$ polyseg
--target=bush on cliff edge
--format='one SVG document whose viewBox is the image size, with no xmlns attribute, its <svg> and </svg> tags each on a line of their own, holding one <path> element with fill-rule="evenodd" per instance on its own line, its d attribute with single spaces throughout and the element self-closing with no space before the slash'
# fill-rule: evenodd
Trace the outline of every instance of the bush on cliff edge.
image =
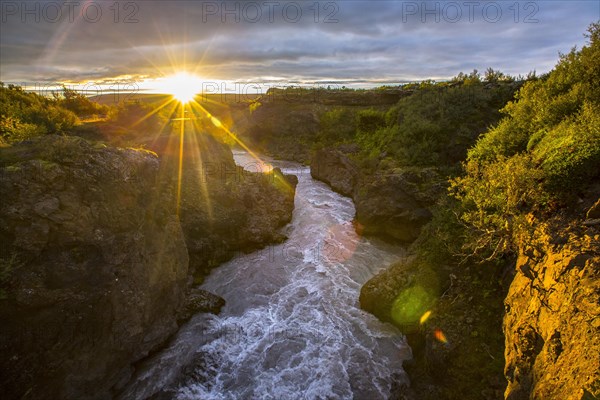
<svg viewBox="0 0 600 400">
<path fill-rule="evenodd" d="M 486 257 L 515 250 L 515 239 L 529 230 L 526 215 L 530 213 L 545 215 L 570 204 L 586 186 L 598 177 L 600 169 L 600 50 L 600 22 L 589 27 L 589 44 L 580 50 L 574 49 L 569 53 L 561 56 L 556 68 L 541 80 L 527 82 L 519 92 L 516 101 L 509 103 L 502 111 L 506 116 L 499 124 L 483 135 L 469 152 L 465 165 L 465 175 L 452 181 L 452 194 L 461 201 L 464 211 L 461 218 L 472 228 L 479 239 L 468 244 L 472 251 Z"/>
</svg>

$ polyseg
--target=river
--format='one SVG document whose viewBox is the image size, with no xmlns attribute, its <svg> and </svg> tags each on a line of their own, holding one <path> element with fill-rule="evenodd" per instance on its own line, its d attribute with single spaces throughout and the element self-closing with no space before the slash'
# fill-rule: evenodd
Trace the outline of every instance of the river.
<svg viewBox="0 0 600 400">
<path fill-rule="evenodd" d="M 356 235 L 352 223 L 355 211 L 352 200 L 334 192 L 326 185 L 311 178 L 309 168 L 294 163 L 271 161 L 269 163 L 299 177 L 292 222 L 283 230 L 288 237 L 287 242 L 252 253 L 238 256 L 214 270 L 201 287 L 222 297 L 228 301 L 219 316 L 199 314 L 183 325 L 167 347 L 142 364 L 140 369 L 121 397 L 125 399 L 167 399 L 190 400 L 236 399 L 387 399 L 409 380 L 402 368 L 402 361 L 410 358 L 411 352 L 401 333 L 391 325 L 385 324 L 359 308 L 358 301 L 361 285 L 380 270 L 403 256 L 402 248 Z M 237 164 L 253 171 L 262 167 L 245 152 L 237 151 L 233 153 Z"/>
</svg>

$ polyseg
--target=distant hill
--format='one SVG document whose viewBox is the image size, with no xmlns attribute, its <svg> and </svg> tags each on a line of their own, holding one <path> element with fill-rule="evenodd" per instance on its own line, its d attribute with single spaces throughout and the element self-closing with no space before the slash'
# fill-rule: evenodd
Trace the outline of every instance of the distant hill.
<svg viewBox="0 0 600 400">
<path fill-rule="evenodd" d="M 138 93 L 114 92 L 90 97 L 89 99 L 103 105 L 116 105 L 125 102 L 136 101 L 153 104 L 165 102 L 171 95 L 169 94 L 147 93 Z M 260 97 L 260 94 L 231 94 L 224 93 L 220 94 L 202 94 L 197 96 L 197 102 L 201 104 L 208 103 L 223 103 L 227 104 L 242 103 L 246 103 L 251 102 Z"/>
</svg>

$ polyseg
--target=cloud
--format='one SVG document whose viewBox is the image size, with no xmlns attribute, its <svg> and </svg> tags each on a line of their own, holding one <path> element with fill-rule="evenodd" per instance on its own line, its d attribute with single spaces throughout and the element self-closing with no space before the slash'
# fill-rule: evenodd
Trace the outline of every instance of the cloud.
<svg viewBox="0 0 600 400">
<path fill-rule="evenodd" d="M 2 2 L 2 19 L 0 23 L 0 79 L 15 82 L 99 80 L 123 76 L 157 76 L 172 73 L 179 68 L 194 70 L 208 78 L 231 80 L 257 80 L 275 76 L 290 80 L 391 81 L 450 77 L 461 71 L 490 67 L 514 74 L 524 74 L 535 68 L 539 73 L 549 70 L 556 62 L 558 54 L 585 42 L 583 34 L 590 23 L 600 19 L 600 6 L 593 1 L 545 2 L 501 2 L 370 1 L 306 2 L 247 2 L 155 1 L 121 2 L 116 10 L 113 2 L 80 1 L 71 16 L 63 4 L 60 20 L 56 15 L 57 2 L 45 1 L 29 3 L 29 14 L 10 8 L 7 4 L 23 7 L 24 2 Z"/>
</svg>

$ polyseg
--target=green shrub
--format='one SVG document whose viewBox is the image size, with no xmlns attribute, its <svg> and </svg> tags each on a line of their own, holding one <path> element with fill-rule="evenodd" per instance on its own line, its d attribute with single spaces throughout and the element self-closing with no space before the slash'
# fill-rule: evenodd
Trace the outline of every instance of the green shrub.
<svg viewBox="0 0 600 400">
<path fill-rule="evenodd" d="M 403 98 L 382 117 L 381 113 L 370 110 L 359 113 L 357 121 L 357 141 L 367 154 L 379 154 L 383 152 L 394 158 L 399 166 L 450 166 L 465 158 L 468 147 L 473 145 L 479 135 L 501 118 L 498 109 L 513 97 L 514 92 L 520 83 L 508 83 L 504 82 L 493 87 L 485 87 L 481 82 L 469 80 L 469 84 L 462 83 L 452 86 L 427 82 L 415 88 L 415 93 Z"/>
<path fill-rule="evenodd" d="M 471 227 L 470 240 L 466 240 L 467 246 L 472 253 L 485 257 L 500 253 L 511 253 L 514 249 L 513 245 L 516 235 L 528 227 L 526 212 L 536 211 L 545 207 L 550 200 L 541 183 L 544 177 L 543 172 L 533 161 L 529 154 L 521 154 L 508 158 L 500 158 L 493 163 L 483 164 L 473 161 L 466 164 L 466 175 L 451 180 L 450 193 L 462 203 L 462 220 Z"/>
<path fill-rule="evenodd" d="M 46 98 L 35 93 L 25 91 L 20 87 L 12 85 L 5 86 L 0 82 L 0 136 L 3 141 L 9 143 L 24 140 L 36 136 L 46 134 L 62 134 L 71 130 L 79 121 L 77 116 L 72 112 L 62 107 L 57 100 Z"/>
<path fill-rule="evenodd" d="M 379 129 L 384 127 L 386 124 L 385 114 L 382 112 L 370 109 L 368 110 L 362 110 L 357 113 L 356 121 L 357 127 L 357 133 L 362 136 L 367 136 L 375 132 Z"/>
<path fill-rule="evenodd" d="M 533 157 L 539 162 L 544 173 L 545 183 L 549 190 L 556 193 L 569 192 L 589 181 L 600 173 L 600 105 L 586 104 L 581 112 L 575 116 L 564 121 L 551 131 L 547 133 L 537 146 L 533 150 Z"/>
<path fill-rule="evenodd" d="M 109 111 L 108 117 L 111 122 L 120 127 L 134 132 L 138 132 L 146 135 L 160 132 L 166 125 L 169 117 L 165 114 L 167 107 L 160 109 L 155 105 L 138 101 L 119 104 L 119 106 Z"/>
<path fill-rule="evenodd" d="M 47 129 L 43 126 L 28 123 L 24 123 L 17 118 L 9 116 L 0 119 L 0 136 L 5 143 L 12 143 L 30 139 L 36 136 L 42 135 L 46 133 Z"/>
<path fill-rule="evenodd" d="M 108 111 L 108 107 L 92 101 L 86 96 L 64 86 L 63 85 L 62 98 L 58 97 L 56 98 L 59 104 L 67 110 L 71 111 L 79 117 L 83 117 L 87 118 L 102 115 L 106 115 Z"/>
<path fill-rule="evenodd" d="M 573 49 L 568 55 L 562 55 L 555 69 L 541 79 L 529 82 L 522 87 L 514 101 L 507 104 L 502 111 L 506 116 L 499 124 L 487 132 L 469 151 L 464 176 L 452 180 L 451 193 L 463 204 L 462 220 L 470 226 L 473 239 L 469 241 L 473 252 L 482 255 L 514 251 L 515 238 L 530 230 L 528 214 L 533 213 L 551 212 L 589 184 L 600 174 L 600 86 L 597 79 L 600 73 L 600 35 L 600 24 L 593 24 L 590 28 L 590 44 L 579 51 Z"/>
<path fill-rule="evenodd" d="M 490 162 L 500 157 L 509 157 L 520 152 L 530 151 L 541 141 L 543 136 L 565 122 L 569 124 L 576 120 L 572 119 L 584 110 L 584 104 L 598 104 L 600 97 L 599 84 L 595 78 L 600 75 L 600 64 L 593 62 L 600 59 L 600 45 L 598 41 L 598 24 L 593 24 L 590 28 L 592 42 L 580 51 L 574 49 L 566 55 L 561 55 L 558 64 L 552 72 L 538 80 L 527 82 L 520 90 L 514 102 L 509 102 L 501 111 L 507 116 L 495 127 L 484 135 L 469 152 L 468 159 L 480 162 Z M 560 129 L 564 131 L 566 129 L 563 125 Z"/>
<path fill-rule="evenodd" d="M 329 145 L 343 142 L 353 139 L 356 129 L 356 116 L 354 111 L 347 108 L 339 107 L 323 113 L 320 118 L 320 127 L 317 140 L 319 144 L 325 145 Z"/>
</svg>

